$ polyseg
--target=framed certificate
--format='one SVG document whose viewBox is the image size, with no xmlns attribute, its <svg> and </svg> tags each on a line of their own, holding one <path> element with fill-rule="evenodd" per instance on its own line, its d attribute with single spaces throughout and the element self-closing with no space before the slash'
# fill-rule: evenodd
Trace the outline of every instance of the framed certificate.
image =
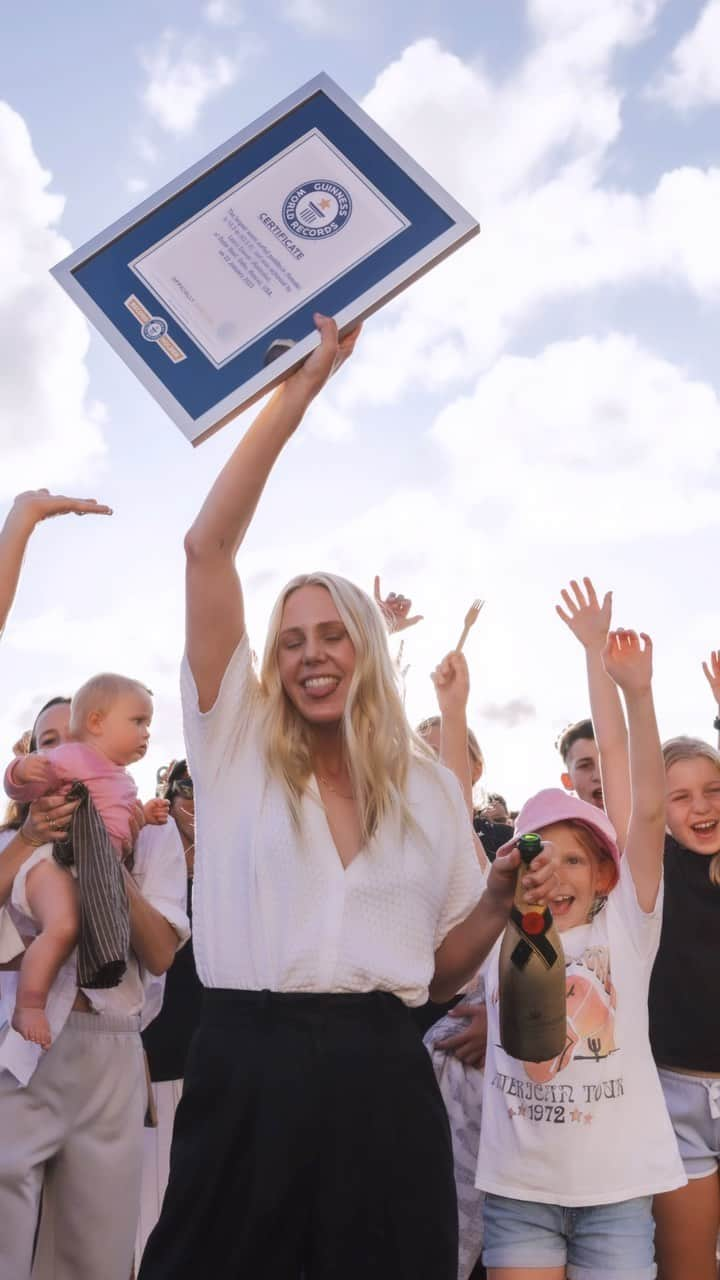
<svg viewBox="0 0 720 1280">
<path fill-rule="evenodd" d="M 312 318 L 315 311 L 334 316 L 342 333 L 377 309 L 480 230 L 476 221 L 378 127 L 331 79 L 323 73 L 57 265 L 53 274 L 194 445 L 282 380 L 304 360 L 319 340 Z"/>
</svg>

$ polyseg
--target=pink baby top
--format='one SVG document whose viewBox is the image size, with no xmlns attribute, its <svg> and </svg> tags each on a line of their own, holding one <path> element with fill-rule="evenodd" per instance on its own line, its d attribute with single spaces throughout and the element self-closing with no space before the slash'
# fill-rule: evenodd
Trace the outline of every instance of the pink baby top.
<svg viewBox="0 0 720 1280">
<path fill-rule="evenodd" d="M 104 823 L 114 846 L 119 849 L 130 836 L 130 818 L 137 800 L 137 787 L 124 767 L 114 763 L 89 744 L 71 742 L 38 753 L 51 763 L 56 786 L 40 783 L 19 783 L 12 779 L 17 760 L 10 764 L 5 775 L 5 790 L 11 799 L 21 802 L 31 802 L 69 782 L 80 781 L 86 785 L 96 808 Z"/>
</svg>

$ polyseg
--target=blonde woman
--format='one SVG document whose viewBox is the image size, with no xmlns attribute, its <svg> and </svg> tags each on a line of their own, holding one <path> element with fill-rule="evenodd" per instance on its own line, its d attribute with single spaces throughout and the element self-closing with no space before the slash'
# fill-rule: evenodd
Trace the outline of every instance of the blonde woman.
<svg viewBox="0 0 720 1280">
<path fill-rule="evenodd" d="M 147 1243 L 141 1279 L 253 1276 L 269 1280 L 355 1280 L 431 1276 L 436 1280 L 456 1280 L 457 1219 L 448 1123 L 428 1057 L 412 1024 L 407 1007 L 455 992 L 476 969 L 507 920 L 516 859 L 510 856 L 493 869 L 485 895 L 463 798 L 455 779 L 431 759 L 406 723 L 380 612 L 361 590 L 340 577 L 320 573 L 297 577 L 284 589 L 272 615 L 259 680 L 253 672 L 235 558 L 270 472 L 331 370 L 351 353 L 356 333 L 339 342 L 333 321 L 317 317 L 322 342 L 302 368 L 278 389 L 226 464 L 187 538 L 187 650 L 182 679 L 188 763 L 194 780 L 197 840 L 194 889 L 194 943 L 199 975 L 206 989 L 201 1025 L 191 1047 L 174 1133 L 169 1184 L 159 1224 Z M 530 887 L 538 895 L 553 877 L 552 861 L 546 857 Z"/>
</svg>

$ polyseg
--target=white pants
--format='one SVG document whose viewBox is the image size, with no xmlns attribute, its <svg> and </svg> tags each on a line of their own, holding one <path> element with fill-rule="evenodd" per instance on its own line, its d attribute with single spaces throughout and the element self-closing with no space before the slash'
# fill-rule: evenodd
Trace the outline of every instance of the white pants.
<svg viewBox="0 0 720 1280">
<path fill-rule="evenodd" d="M 72 1012 L 64 1028 L 40 1062 L 27 1087 L 21 1089 L 7 1071 L 0 1073 L 0 1280 L 56 1280 L 129 1280 L 140 1198 L 145 1081 L 138 1018 Z M 42 1211 L 34 1267 L 31 1258 L 42 1191 Z"/>
<path fill-rule="evenodd" d="M 138 1272 L 147 1239 L 158 1221 L 169 1177 L 170 1152 L 175 1114 L 182 1094 L 183 1080 L 177 1080 L 153 1083 L 152 1088 L 158 1122 L 156 1127 L 144 1129 L 144 1143 L 140 1209 L 135 1248 L 135 1267 Z"/>
</svg>

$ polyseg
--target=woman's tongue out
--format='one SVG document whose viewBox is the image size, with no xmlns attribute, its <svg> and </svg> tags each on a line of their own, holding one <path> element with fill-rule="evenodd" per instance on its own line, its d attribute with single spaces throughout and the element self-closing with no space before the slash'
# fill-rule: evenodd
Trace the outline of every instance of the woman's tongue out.
<svg viewBox="0 0 720 1280">
<path fill-rule="evenodd" d="M 321 700 L 331 695 L 335 690 L 339 682 L 336 676 L 315 676 L 309 678 L 303 682 L 303 687 L 305 694 L 314 700 Z"/>
</svg>

